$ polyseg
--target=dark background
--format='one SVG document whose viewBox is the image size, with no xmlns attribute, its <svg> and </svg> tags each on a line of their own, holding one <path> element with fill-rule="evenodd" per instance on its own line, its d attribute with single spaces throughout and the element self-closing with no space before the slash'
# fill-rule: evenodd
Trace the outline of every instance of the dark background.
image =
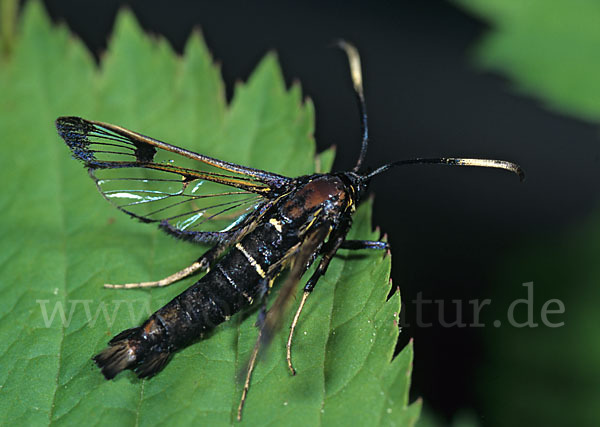
<svg viewBox="0 0 600 427">
<path fill-rule="evenodd" d="M 199 27 L 216 60 L 221 63 L 229 98 L 235 80 L 245 80 L 268 49 L 277 51 L 287 83 L 300 80 L 304 92 L 316 105 L 316 140 L 319 151 L 337 145 L 336 170 L 352 168 L 358 155 L 360 138 L 359 119 L 345 58 L 340 52 L 327 47 L 335 39 L 344 38 L 356 44 L 362 56 L 365 90 L 368 105 L 371 142 L 367 163 L 375 167 L 389 161 L 417 157 L 459 156 L 506 159 L 521 163 L 528 177 L 523 184 L 510 174 L 492 170 L 413 165 L 378 177 L 371 185 L 375 198 L 374 224 L 387 233 L 392 246 L 394 283 L 401 287 L 404 305 L 401 347 L 414 337 L 415 357 L 411 400 L 422 396 L 427 406 L 447 420 L 465 408 L 486 419 L 476 379 L 486 354 L 483 337 L 491 328 L 445 328 L 439 325 L 440 314 L 437 305 L 425 305 L 422 319 L 434 327 L 417 327 L 415 299 L 420 292 L 422 299 L 443 300 L 449 310 L 453 300 L 462 300 L 464 322 L 469 322 L 468 300 L 493 298 L 491 279 L 497 259 L 526 239 L 553 235 L 585 219 L 598 204 L 598 193 L 592 184 L 599 181 L 597 127 L 548 111 L 537 100 L 516 94 L 506 78 L 476 70 L 471 59 L 472 48 L 489 27 L 449 3 L 438 1 L 386 2 L 351 1 L 255 2 L 222 1 L 212 2 L 103 1 L 99 2 L 44 1 L 53 20 L 66 22 L 98 58 L 106 48 L 118 7 L 128 4 L 146 31 L 164 36 L 179 53 L 193 28 Z M 456 313 L 447 312 L 442 316 L 448 323 L 456 319 Z M 505 284 L 514 288 L 534 278 L 523 277 L 521 283 Z"/>
</svg>

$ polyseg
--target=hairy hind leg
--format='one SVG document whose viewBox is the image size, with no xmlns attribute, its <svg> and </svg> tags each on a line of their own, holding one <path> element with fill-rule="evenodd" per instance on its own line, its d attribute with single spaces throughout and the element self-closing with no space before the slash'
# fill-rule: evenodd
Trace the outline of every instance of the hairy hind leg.
<svg viewBox="0 0 600 427">
<path fill-rule="evenodd" d="M 217 245 L 209 250 L 193 263 L 189 266 L 181 270 L 162 279 L 155 281 L 133 283 L 121 284 L 104 284 L 104 288 L 119 289 L 130 289 L 156 287 L 164 287 L 197 273 L 209 269 L 211 264 L 231 245 L 222 243 Z"/>
</svg>

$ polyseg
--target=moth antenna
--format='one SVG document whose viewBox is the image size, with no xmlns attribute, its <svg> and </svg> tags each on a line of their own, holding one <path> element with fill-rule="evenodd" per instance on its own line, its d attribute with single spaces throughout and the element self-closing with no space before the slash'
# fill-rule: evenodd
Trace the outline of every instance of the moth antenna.
<svg viewBox="0 0 600 427">
<path fill-rule="evenodd" d="M 367 180 L 394 167 L 399 166 L 417 164 L 439 164 L 456 166 L 483 167 L 501 169 L 514 173 L 519 176 L 520 182 L 526 178 L 524 172 L 520 166 L 512 162 L 502 160 L 463 158 L 417 158 L 415 159 L 403 160 L 387 164 L 380 167 L 365 176 Z"/>
<path fill-rule="evenodd" d="M 360 169 L 366 156 L 368 144 L 368 124 L 365 97 L 364 99 L 363 83 L 360 57 L 358 51 L 355 46 L 343 40 L 340 40 L 335 44 L 345 52 L 348 58 L 353 86 L 358 100 L 359 112 L 361 120 L 362 144 L 358 160 L 352 171 L 357 173 Z"/>
</svg>

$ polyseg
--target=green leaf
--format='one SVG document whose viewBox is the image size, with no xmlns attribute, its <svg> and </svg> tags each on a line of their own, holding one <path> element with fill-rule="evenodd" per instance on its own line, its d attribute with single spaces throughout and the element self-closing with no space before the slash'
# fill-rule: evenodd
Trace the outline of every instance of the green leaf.
<svg viewBox="0 0 600 427">
<path fill-rule="evenodd" d="M 454 0 L 460 5 L 490 22 L 492 29 L 478 44 L 476 51 L 478 62 L 484 67 L 501 72 L 509 76 L 519 91 L 541 97 L 551 108 L 593 121 L 600 120 L 600 56 L 597 49 L 600 44 L 600 2 L 585 0 L 557 1 L 533 0 Z"/>
<path fill-rule="evenodd" d="M 286 89 L 275 55 L 267 54 L 246 83 L 237 86 L 230 106 L 226 102 L 220 74 L 198 32 L 191 36 L 182 58 L 174 54 L 164 39 L 154 40 L 143 34 L 130 12 L 120 12 L 108 50 L 98 70 L 89 52 L 62 27 L 52 27 L 38 1 L 27 2 L 11 55 L 0 67 L 0 133 L 3 137 L 0 177 L 5 184 L 0 198 L 2 247 L 0 262 L 0 424 L 119 424 L 157 425 L 162 423 L 223 425 L 233 423 L 242 387 L 238 377 L 247 361 L 256 336 L 253 312 L 235 316 L 204 340 L 176 354 L 163 372 L 149 380 L 139 380 L 129 371 L 107 382 L 90 360 L 115 333 L 138 324 L 193 282 L 193 278 L 165 289 L 120 291 L 103 289 L 101 284 L 151 280 L 162 277 L 190 264 L 206 249 L 176 241 L 154 228 L 129 219 L 104 202 L 80 164 L 70 158 L 69 150 L 54 131 L 54 119 L 61 115 L 78 115 L 121 125 L 178 145 L 227 160 L 292 176 L 315 171 L 314 113 L 311 101 L 302 102 L 299 85 Z M 244 414 L 244 423 L 295 424 L 355 423 L 413 425 L 419 414 L 420 402 L 407 407 L 412 354 L 410 345 L 392 360 L 398 333 L 399 292 L 387 300 L 391 285 L 389 281 L 390 257 L 381 253 L 339 254 L 307 303 L 294 344 L 294 359 L 298 374 L 291 378 L 285 363 L 285 333 L 280 334 L 257 367 Z M 370 202 L 357 211 L 351 236 L 375 239 L 379 237 L 370 227 Z M 334 153 L 321 155 L 321 164 L 330 168 Z"/>
</svg>

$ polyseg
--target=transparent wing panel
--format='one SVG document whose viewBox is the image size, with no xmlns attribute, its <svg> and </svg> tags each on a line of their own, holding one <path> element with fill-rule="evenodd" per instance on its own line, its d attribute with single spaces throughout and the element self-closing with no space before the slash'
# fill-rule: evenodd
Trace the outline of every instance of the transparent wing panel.
<svg viewBox="0 0 600 427">
<path fill-rule="evenodd" d="M 228 231 L 243 219 L 245 215 L 263 201 L 263 197 L 255 193 L 201 179 L 188 180 L 173 172 L 141 168 L 120 168 L 116 169 L 102 169 L 92 170 L 92 174 L 96 181 L 98 188 L 107 200 L 120 209 L 133 216 L 149 222 L 159 222 L 166 221 L 179 230 L 196 231 Z"/>
</svg>

